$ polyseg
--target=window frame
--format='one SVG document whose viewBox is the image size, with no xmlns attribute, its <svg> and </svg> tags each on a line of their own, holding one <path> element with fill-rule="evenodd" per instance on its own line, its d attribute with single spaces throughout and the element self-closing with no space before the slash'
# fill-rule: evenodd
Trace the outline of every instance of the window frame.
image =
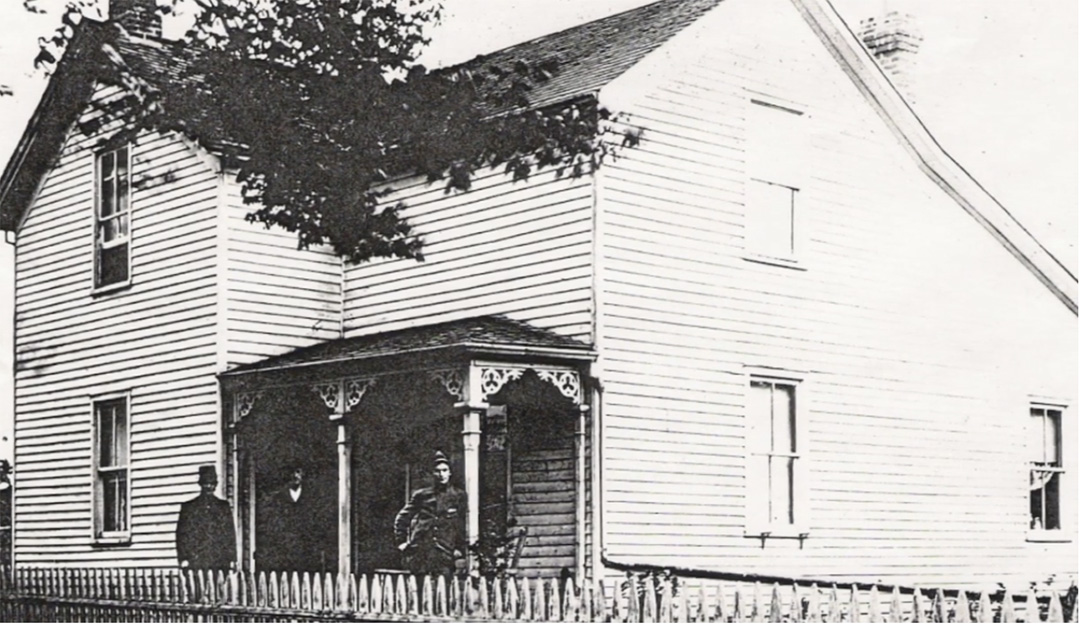
<svg viewBox="0 0 1080 627">
<path fill-rule="evenodd" d="M 91 295 L 95 296 L 123 290 L 132 284 L 132 227 L 133 207 L 132 166 L 134 162 L 134 145 L 130 143 L 100 151 L 94 153 L 94 167 L 93 198 L 94 210 L 92 236 L 93 266 L 91 280 Z M 126 150 L 127 207 L 125 211 L 127 229 L 123 239 L 111 242 L 107 247 L 99 236 L 103 224 L 106 220 L 102 217 L 103 199 L 102 161 L 106 155 L 116 155 L 122 150 Z M 102 268 L 102 251 L 126 244 L 126 275 L 125 280 L 102 284 L 100 280 Z M 121 213 L 116 211 L 107 219 L 113 219 Z M 116 168 L 114 161 L 114 173 Z"/>
<path fill-rule="evenodd" d="M 129 391 L 99 395 L 91 398 L 91 496 L 92 522 L 91 537 L 94 545 L 118 545 L 131 543 L 131 494 L 132 490 L 131 473 L 131 396 Z M 117 401 L 121 401 L 127 428 L 125 433 L 126 439 L 122 444 L 125 457 L 125 464 L 121 466 L 111 466 L 103 469 L 100 465 L 101 437 L 101 424 L 99 413 L 99 406 L 116 404 Z M 102 470 L 106 472 L 115 472 L 121 469 L 125 474 L 125 509 L 124 513 L 125 529 L 121 531 L 107 531 L 103 529 L 105 516 L 103 483 L 101 477 Z"/>
<path fill-rule="evenodd" d="M 1062 496 L 1067 493 L 1066 479 L 1067 475 L 1066 457 L 1069 453 L 1067 449 L 1066 422 L 1068 403 L 1057 399 L 1032 398 L 1027 399 L 1027 431 L 1035 428 L 1032 422 L 1032 411 L 1037 410 L 1057 412 L 1056 452 L 1058 459 L 1056 465 L 1045 466 L 1033 460 L 1034 452 L 1025 447 L 1024 468 L 1025 485 L 1027 486 L 1026 499 L 1028 507 L 1028 523 L 1026 527 L 1026 541 L 1031 542 L 1072 542 L 1067 515 L 1068 500 Z M 1056 473 L 1058 478 L 1058 500 L 1057 504 L 1059 523 L 1059 527 L 1055 529 L 1031 528 L 1030 521 L 1031 492 L 1030 488 L 1031 474 L 1036 469 L 1045 470 L 1049 469 Z M 1030 447 L 1033 436 L 1026 440 Z"/>
<path fill-rule="evenodd" d="M 809 497 L 809 481 L 811 460 L 809 438 L 809 408 L 810 387 L 804 373 L 767 367 L 754 366 L 744 369 L 744 423 L 746 434 L 744 449 L 745 489 L 744 496 L 744 537 L 805 539 L 810 533 L 812 524 Z M 793 524 L 781 524 L 769 520 L 768 510 L 772 494 L 761 495 L 754 489 L 763 479 L 768 486 L 768 471 L 776 452 L 772 450 L 771 438 L 767 449 L 761 448 L 763 426 L 754 420 L 750 413 L 750 397 L 752 386 L 757 382 L 791 386 L 794 394 L 794 429 L 791 435 L 795 443 L 795 452 L 783 454 L 794 460 L 790 489 L 793 509 Z M 767 460 L 763 469 L 759 463 L 762 456 Z M 767 431 L 771 434 L 771 422 Z"/>
<path fill-rule="evenodd" d="M 746 146 L 746 174 L 744 190 L 743 257 L 746 261 L 806 271 L 805 258 L 807 238 L 806 231 L 805 208 L 806 204 L 805 193 L 807 174 L 803 165 L 785 176 L 779 176 L 760 166 L 756 151 L 760 150 L 751 121 L 755 107 L 779 110 L 797 116 L 801 127 L 805 127 L 810 115 L 805 105 L 774 96 L 748 91 L 745 102 L 747 107 Z M 791 210 L 790 225 L 791 254 L 783 255 L 772 254 L 754 246 L 752 241 L 750 207 L 751 187 L 756 183 L 788 189 L 791 193 Z M 805 153 L 809 145 L 809 136 L 805 129 L 795 141 L 793 150 L 798 154 Z M 793 160 L 804 165 L 807 158 L 800 156 Z M 763 147 L 768 151 L 773 147 Z"/>
</svg>

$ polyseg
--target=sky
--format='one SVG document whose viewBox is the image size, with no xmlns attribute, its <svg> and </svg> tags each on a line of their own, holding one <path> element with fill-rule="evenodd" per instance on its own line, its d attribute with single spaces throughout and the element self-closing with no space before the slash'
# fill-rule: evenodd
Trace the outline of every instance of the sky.
<svg viewBox="0 0 1080 627">
<path fill-rule="evenodd" d="M 854 30 L 860 19 L 893 10 L 913 15 L 924 39 L 910 75 L 914 109 L 942 146 L 956 159 L 1076 275 L 1077 269 L 1078 196 L 1077 113 L 1078 51 L 1077 41 L 1078 3 L 1073 0 L 831 0 L 841 15 Z M 650 0 L 444 0 L 444 21 L 431 32 L 432 43 L 421 60 L 430 67 L 454 62 L 646 3 Z M 0 0 L 0 84 L 16 89 L 16 97 L 0 97 L 0 163 L 6 163 L 43 88 L 43 80 L 32 69 L 37 37 L 49 33 L 56 14 L 32 15 L 23 9 L 22 0 Z M 13 267 L 13 247 L 0 243 L 0 438 L 0 458 L 10 457 Z M 39 0 L 46 10 L 61 6 L 59 0 Z"/>
</svg>

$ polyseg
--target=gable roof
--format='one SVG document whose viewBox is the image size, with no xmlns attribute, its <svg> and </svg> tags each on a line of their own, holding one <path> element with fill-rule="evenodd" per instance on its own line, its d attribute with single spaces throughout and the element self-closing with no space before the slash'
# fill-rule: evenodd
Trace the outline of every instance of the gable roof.
<svg viewBox="0 0 1080 627">
<path fill-rule="evenodd" d="M 226 377 L 304 367 L 319 366 L 420 354 L 438 351 L 480 352 L 499 354 L 543 354 L 575 359 L 590 359 L 593 355 L 591 347 L 580 341 L 501 316 L 482 316 L 472 318 L 324 342 L 229 370 L 219 376 Z"/>
<path fill-rule="evenodd" d="M 925 173 L 961 206 L 1064 303 L 1073 313 L 1077 313 L 1077 279 L 939 145 L 827 0 L 791 0 L 795 7 Z M 723 0 L 662 0 L 513 46 L 466 62 L 463 67 L 508 66 L 519 60 L 532 64 L 554 59 L 560 65 L 555 75 L 530 93 L 531 104 L 538 108 L 596 93 L 718 5 Z M 87 21 L 82 25 L 32 117 L 12 159 L 0 178 L 0 230 L 16 230 L 41 180 L 61 146 L 64 133 L 86 103 L 90 87 L 80 73 L 67 71 L 94 53 L 96 36 L 104 26 Z M 121 39 L 116 48 L 123 61 L 150 81 L 176 79 L 178 47 L 162 42 Z"/>
</svg>

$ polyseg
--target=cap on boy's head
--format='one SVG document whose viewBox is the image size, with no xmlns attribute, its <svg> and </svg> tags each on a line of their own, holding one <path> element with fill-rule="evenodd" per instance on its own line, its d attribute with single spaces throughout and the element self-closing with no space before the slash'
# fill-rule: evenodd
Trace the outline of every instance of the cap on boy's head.
<svg viewBox="0 0 1080 627">
<path fill-rule="evenodd" d="M 218 479 L 215 465 L 204 465 L 199 467 L 198 471 L 199 473 L 199 483 L 211 482 L 211 481 L 216 483 Z"/>
<path fill-rule="evenodd" d="M 437 466 L 441 464 L 445 464 L 450 467 L 450 462 L 446 455 L 441 451 L 436 451 L 433 462 L 433 466 Z"/>
</svg>

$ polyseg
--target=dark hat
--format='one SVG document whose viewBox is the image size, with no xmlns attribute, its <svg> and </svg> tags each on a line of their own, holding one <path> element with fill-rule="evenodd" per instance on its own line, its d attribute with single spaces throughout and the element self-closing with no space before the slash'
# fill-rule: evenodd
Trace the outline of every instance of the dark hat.
<svg viewBox="0 0 1080 627">
<path fill-rule="evenodd" d="M 215 465 L 203 465 L 198 468 L 199 476 L 199 482 L 212 481 L 217 482 L 218 478 Z"/>
<path fill-rule="evenodd" d="M 441 451 L 436 451 L 433 462 L 433 466 L 437 466 L 441 464 L 445 464 L 450 467 L 450 461 L 446 455 Z"/>
</svg>

